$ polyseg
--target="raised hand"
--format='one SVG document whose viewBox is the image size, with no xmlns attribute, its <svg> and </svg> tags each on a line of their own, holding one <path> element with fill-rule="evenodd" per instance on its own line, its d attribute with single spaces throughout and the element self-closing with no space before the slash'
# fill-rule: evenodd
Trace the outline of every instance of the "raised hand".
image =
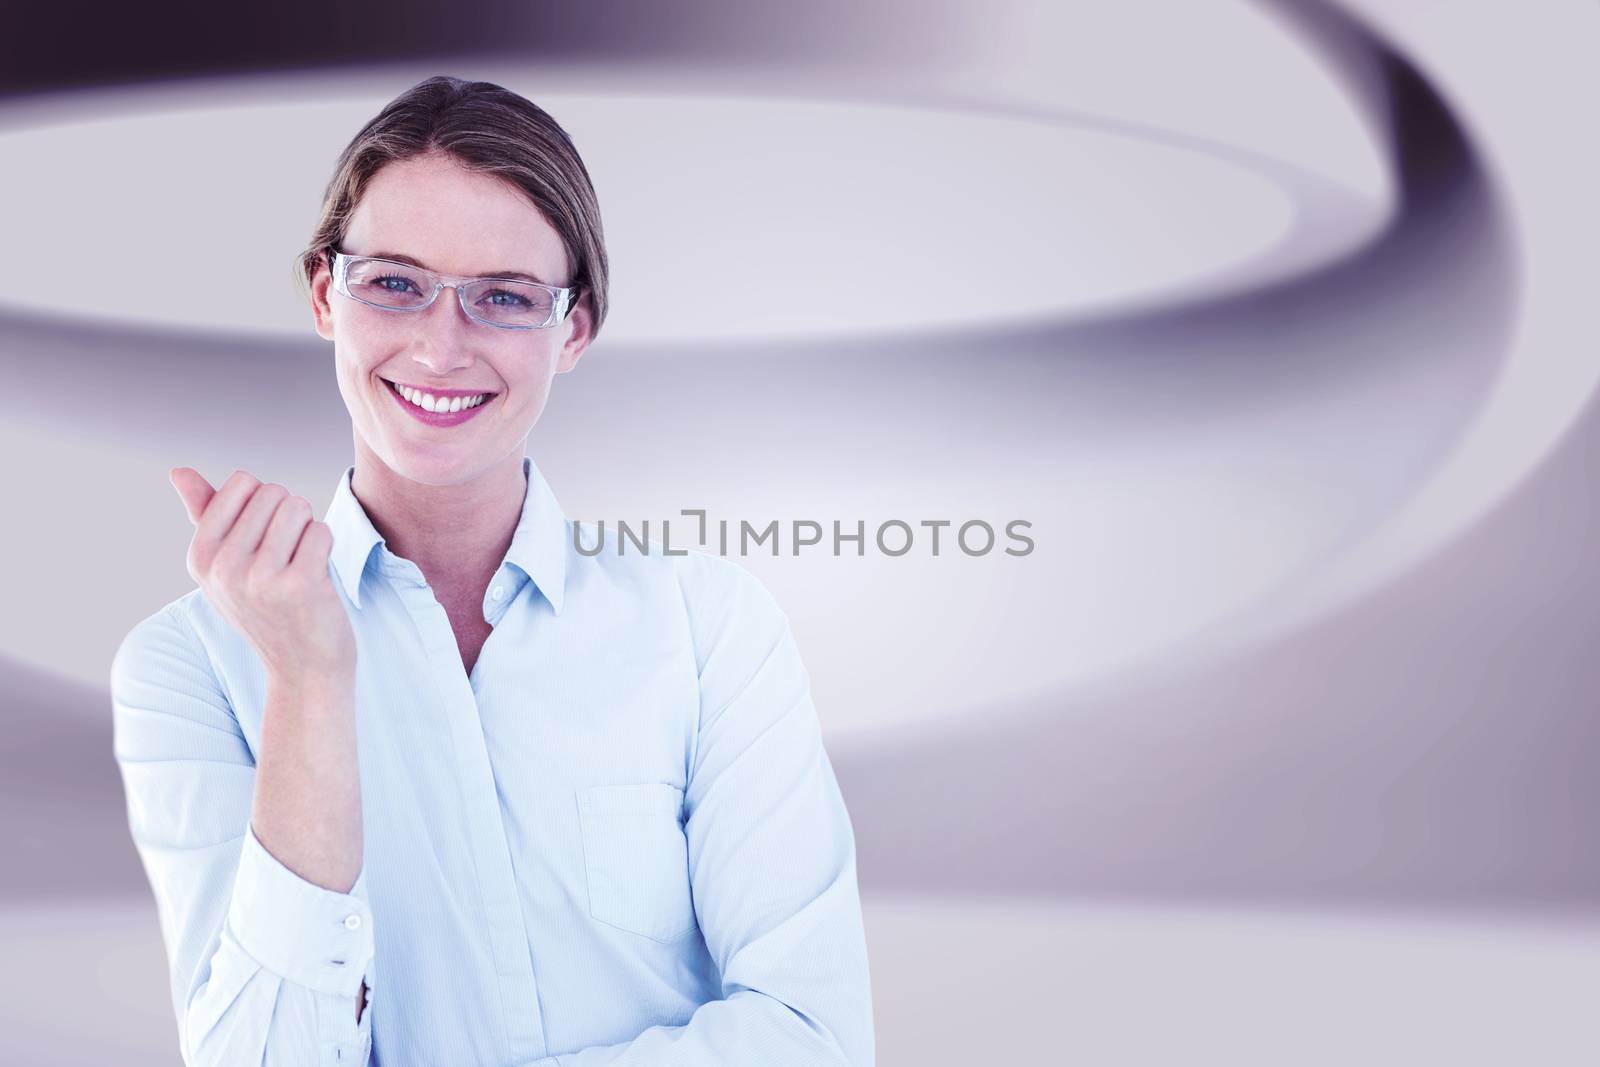
<svg viewBox="0 0 1600 1067">
<path fill-rule="evenodd" d="M 246 471 L 236 470 L 217 490 L 192 467 L 175 467 L 168 475 L 196 529 L 187 552 L 187 569 L 212 604 L 251 642 L 269 673 L 282 678 L 353 680 L 356 661 L 356 641 L 347 611 L 327 569 L 333 536 L 327 524 L 313 520 L 311 503 L 275 483 L 262 483 Z"/>
</svg>

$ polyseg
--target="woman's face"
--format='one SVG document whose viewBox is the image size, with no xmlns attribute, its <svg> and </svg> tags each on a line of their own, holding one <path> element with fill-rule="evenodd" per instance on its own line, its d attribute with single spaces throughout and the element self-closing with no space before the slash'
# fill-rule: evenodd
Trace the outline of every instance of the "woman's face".
<svg viewBox="0 0 1600 1067">
<path fill-rule="evenodd" d="M 337 382 L 353 423 L 357 443 L 403 477 L 434 486 L 467 482 L 514 454 L 520 464 L 529 433 L 542 413 L 555 374 L 572 370 L 591 339 L 588 299 L 582 299 L 557 327 L 510 331 L 467 318 L 453 289 L 445 289 L 427 310 L 410 312 L 387 311 L 346 297 L 335 289 L 325 260 L 314 275 L 311 292 L 318 335 L 334 342 Z M 499 178 L 467 171 L 445 155 L 432 154 L 387 164 L 373 176 L 351 218 L 342 250 L 352 255 L 405 256 L 441 273 L 472 277 L 517 270 L 559 287 L 571 283 L 571 267 L 559 234 L 517 188 Z M 409 413 L 389 382 L 425 389 L 432 387 L 492 394 L 467 421 L 451 426 L 429 425 Z"/>
</svg>

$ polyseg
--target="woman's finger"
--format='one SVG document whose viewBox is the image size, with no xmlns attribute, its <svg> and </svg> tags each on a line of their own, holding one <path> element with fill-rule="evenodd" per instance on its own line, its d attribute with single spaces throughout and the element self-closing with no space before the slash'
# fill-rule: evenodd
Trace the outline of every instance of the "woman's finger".
<svg viewBox="0 0 1600 1067">
<path fill-rule="evenodd" d="M 203 553 L 202 558 L 212 558 L 236 520 L 241 510 L 261 483 L 254 476 L 243 470 L 236 470 L 222 485 L 206 505 L 198 523 L 194 543 Z"/>
<path fill-rule="evenodd" d="M 305 528 L 312 518 L 312 509 L 310 503 L 302 497 L 290 496 L 281 502 L 274 513 L 262 540 L 258 555 L 270 559 L 276 571 L 287 567 Z"/>
<path fill-rule="evenodd" d="M 327 575 L 333 539 L 330 527 L 325 523 L 313 520 L 306 525 L 301 536 L 290 565 L 313 574 L 319 571 Z"/>
<path fill-rule="evenodd" d="M 264 483 L 256 487 L 225 536 L 217 557 L 231 556 L 242 566 L 248 565 L 257 553 L 268 525 L 276 509 L 290 495 L 286 487 L 276 483 Z"/>
</svg>

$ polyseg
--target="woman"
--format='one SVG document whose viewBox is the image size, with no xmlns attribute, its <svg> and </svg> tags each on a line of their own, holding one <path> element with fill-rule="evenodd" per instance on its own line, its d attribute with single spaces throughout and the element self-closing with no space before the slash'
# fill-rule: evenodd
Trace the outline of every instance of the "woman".
<svg viewBox="0 0 1600 1067">
<path fill-rule="evenodd" d="M 718 555 L 680 549 L 585 554 L 525 445 L 557 374 L 572 370 L 606 317 L 607 266 L 595 193 L 570 139 L 544 111 L 497 85 L 435 76 L 399 96 L 357 134 L 340 159 L 303 265 L 318 335 L 333 342 L 337 381 L 352 420 L 354 456 L 321 523 L 306 499 L 238 470 L 217 488 L 186 466 L 170 473 L 195 529 L 186 562 L 199 587 L 140 622 L 123 641 L 112 668 L 115 740 L 133 834 L 159 909 L 185 1063 L 449 1065 L 872 1064 L 874 1030 L 852 834 L 786 616 L 750 572 Z"/>
</svg>

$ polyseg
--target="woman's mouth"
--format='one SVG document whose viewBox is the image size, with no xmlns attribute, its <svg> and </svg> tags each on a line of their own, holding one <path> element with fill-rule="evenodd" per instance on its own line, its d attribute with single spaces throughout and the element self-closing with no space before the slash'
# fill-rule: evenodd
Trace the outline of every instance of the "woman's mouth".
<svg viewBox="0 0 1600 1067">
<path fill-rule="evenodd" d="M 382 378 L 390 395 L 417 420 L 431 426 L 456 426 L 475 416 L 500 394 L 493 392 L 472 394 L 457 390 L 448 391 L 451 395 L 436 394 Z"/>
</svg>

